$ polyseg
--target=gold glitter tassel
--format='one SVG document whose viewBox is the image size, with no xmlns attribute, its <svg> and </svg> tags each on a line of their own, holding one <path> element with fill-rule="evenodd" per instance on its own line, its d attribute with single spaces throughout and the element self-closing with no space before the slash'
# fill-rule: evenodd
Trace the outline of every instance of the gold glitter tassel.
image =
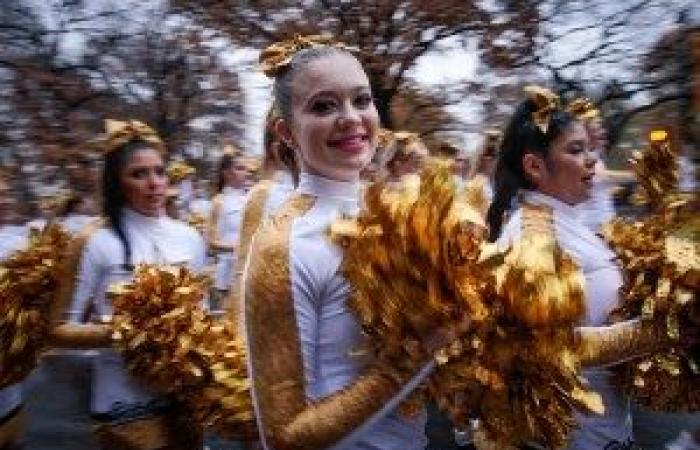
<svg viewBox="0 0 700 450">
<path fill-rule="evenodd" d="M 636 194 L 637 200 L 649 207 L 649 215 L 635 221 L 616 219 L 602 227 L 603 236 L 617 255 L 624 272 L 624 282 L 620 291 L 623 304 L 613 313 L 613 320 L 626 320 L 641 317 L 643 330 L 658 330 L 659 341 L 672 342 L 659 352 L 641 357 L 620 366 L 618 372 L 618 383 L 647 408 L 669 411 L 700 411 L 700 347 L 697 343 L 689 347 L 682 337 L 683 330 L 697 330 L 700 325 L 700 305 L 697 294 L 700 290 L 700 199 L 697 193 L 685 193 L 678 190 L 678 158 L 668 139 L 651 143 L 647 149 L 634 155 L 632 166 L 640 181 L 640 189 Z"/>
<path fill-rule="evenodd" d="M 162 391 L 171 394 L 181 402 L 196 422 L 205 427 L 210 427 L 224 435 L 243 439 L 256 437 L 246 369 L 244 350 L 237 339 L 234 324 L 228 321 L 216 321 L 205 313 L 201 303 L 207 284 L 204 277 L 195 275 L 185 268 L 142 265 L 137 268 L 133 284 L 113 286 L 110 293 L 114 298 L 113 337 L 117 348 L 122 352 L 133 375 Z"/>
<path fill-rule="evenodd" d="M 39 233 L 34 232 L 30 235 L 28 248 L 14 252 L 0 265 L 0 343 L 0 388 L 21 381 L 36 365 L 41 352 L 46 348 L 50 325 L 49 312 L 55 300 L 55 296 L 61 275 L 61 265 L 62 258 L 71 236 L 58 225 L 49 224 Z"/>
<path fill-rule="evenodd" d="M 331 227 L 331 235 L 344 249 L 343 271 L 354 288 L 350 303 L 369 338 L 368 349 L 376 359 L 400 373 L 406 373 L 419 362 L 431 356 L 422 343 L 438 328 L 448 327 L 468 315 L 472 320 L 471 331 L 435 354 L 440 365 L 429 381 L 427 391 L 417 393 L 405 409 L 412 412 L 426 394 L 448 412 L 456 425 L 466 427 L 470 416 L 480 417 L 485 434 L 503 448 L 529 441 L 536 441 L 555 448 L 563 446 L 574 423 L 572 405 L 599 412 L 603 409 L 598 396 L 586 390 L 579 380 L 573 329 L 583 314 L 583 296 L 580 271 L 552 239 L 551 211 L 532 209 L 526 215 L 526 239 L 504 250 L 485 243 L 484 211 L 486 202 L 479 186 L 473 182 L 462 192 L 454 184 L 446 166 L 437 164 L 429 166 L 420 178 L 412 178 L 403 184 L 370 186 L 365 197 L 365 207 L 357 219 L 339 221 Z"/>
</svg>

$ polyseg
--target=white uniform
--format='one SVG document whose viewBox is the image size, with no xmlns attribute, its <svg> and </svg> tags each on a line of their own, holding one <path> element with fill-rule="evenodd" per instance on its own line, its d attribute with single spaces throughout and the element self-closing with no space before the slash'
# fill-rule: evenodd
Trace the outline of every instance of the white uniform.
<svg viewBox="0 0 700 450">
<path fill-rule="evenodd" d="M 234 245 L 238 243 L 245 198 L 245 191 L 238 189 L 229 187 L 225 187 L 220 194 L 221 207 L 219 212 L 218 221 L 216 225 L 217 229 L 218 239 L 224 243 Z M 234 252 L 222 252 L 217 255 L 217 261 L 214 287 L 219 290 L 228 290 L 233 280 L 233 273 L 235 266 L 235 260 L 236 256 Z"/>
<path fill-rule="evenodd" d="M 28 244 L 27 238 L 28 234 L 28 228 L 24 226 L 7 225 L 0 227 L 0 260 L 7 258 L 11 253 L 24 247 Z M 14 384 L 0 390 L 0 421 L 18 407 L 22 404 L 22 388 L 21 384 Z"/>
<path fill-rule="evenodd" d="M 264 218 L 268 217 L 278 211 L 280 207 L 291 195 L 295 189 L 291 175 L 285 171 L 277 171 L 273 178 L 275 182 L 270 189 L 265 203 L 263 217 Z"/>
<path fill-rule="evenodd" d="M 189 210 L 191 214 L 197 214 L 203 217 L 208 217 L 211 212 L 211 200 L 204 198 L 196 198 L 191 201 L 189 206 Z"/>
<path fill-rule="evenodd" d="M 135 265 L 141 263 L 183 264 L 198 272 L 204 269 L 206 249 L 203 239 L 196 231 L 185 224 L 166 217 L 148 217 L 126 208 L 122 211 L 122 225 L 131 247 L 131 263 Z M 69 311 L 70 321 L 79 322 L 90 301 L 94 301 L 96 313 L 102 316 L 112 314 L 112 309 L 105 296 L 109 284 L 130 279 L 133 274 L 124 271 L 124 246 L 111 228 L 102 228 L 91 236 L 84 249 L 78 273 L 75 294 Z M 154 398 L 153 394 L 128 375 L 124 362 L 120 355 L 111 349 L 99 350 L 94 363 L 91 409 L 93 413 L 106 413 L 120 406 L 145 404 Z"/>
<path fill-rule="evenodd" d="M 89 224 L 98 219 L 99 217 L 80 214 L 70 214 L 61 221 L 61 225 L 70 233 L 74 235 L 78 233 Z"/>
<path fill-rule="evenodd" d="M 521 194 L 521 202 L 551 207 L 553 211 L 555 231 L 558 242 L 562 247 L 581 267 L 585 279 L 586 313 L 585 326 L 603 326 L 609 314 L 618 305 L 618 290 L 622 283 L 621 271 L 614 261 L 615 255 L 600 238 L 593 233 L 583 222 L 580 209 L 566 204 L 554 198 L 538 192 L 526 191 Z M 577 414 L 578 429 L 573 436 L 569 450 L 583 450 L 621 448 L 632 440 L 632 426 L 629 401 L 611 382 L 611 371 L 605 368 L 591 368 L 583 370 L 583 374 L 597 392 L 601 394 L 605 407 L 605 414 L 601 416 Z M 498 242 L 502 245 L 518 240 L 521 234 L 521 208 L 516 208 L 503 230 Z"/>
<path fill-rule="evenodd" d="M 358 213 L 360 183 L 339 182 L 303 173 L 296 192 L 314 197 L 314 204 L 307 213 L 293 220 L 289 245 L 289 263 L 292 299 L 298 332 L 305 382 L 306 396 L 311 404 L 341 390 L 352 383 L 359 377 L 366 362 L 362 357 L 352 355 L 350 350 L 360 348 L 363 338 L 361 328 L 354 314 L 346 304 L 351 288 L 341 273 L 342 251 L 329 240 L 327 233 L 330 224 L 342 215 Z M 415 418 L 406 418 L 393 409 L 365 430 L 353 442 L 343 445 L 342 450 L 422 450 L 427 446 L 427 440 L 424 432 L 426 416 L 423 412 Z M 335 445 L 333 450 L 341 450 Z"/>
</svg>

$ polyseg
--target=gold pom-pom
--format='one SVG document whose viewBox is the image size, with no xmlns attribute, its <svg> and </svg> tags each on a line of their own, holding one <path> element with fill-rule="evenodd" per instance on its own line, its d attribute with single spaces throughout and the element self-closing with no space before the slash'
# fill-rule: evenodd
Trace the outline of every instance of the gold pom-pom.
<svg viewBox="0 0 700 450">
<path fill-rule="evenodd" d="M 182 267 L 160 267 L 143 265 L 138 267 L 133 284 L 113 286 L 110 293 L 114 298 L 114 318 L 113 322 L 115 345 L 123 354 L 132 373 L 142 380 L 160 390 L 173 395 L 187 408 L 195 421 L 227 436 L 243 439 L 254 438 L 255 428 L 243 345 L 236 336 L 235 324 L 225 320 L 216 320 L 206 314 L 201 303 L 208 282 L 203 278 Z"/>
<path fill-rule="evenodd" d="M 678 156 L 666 130 L 658 130 L 650 134 L 651 143 L 643 151 L 635 153 L 631 163 L 640 184 L 635 196 L 638 202 L 648 207 L 648 214 L 634 221 L 617 219 L 605 225 L 602 230 L 604 238 L 616 253 L 624 271 L 624 281 L 620 291 L 622 300 L 621 305 L 613 314 L 612 319 L 617 320 L 639 317 L 649 326 L 665 330 L 667 339 L 679 343 L 667 351 L 626 363 L 619 368 L 618 381 L 625 391 L 636 397 L 637 401 L 651 409 L 670 411 L 700 411 L 700 345 L 696 344 L 690 347 L 679 339 L 684 329 L 698 329 L 700 325 L 700 305 L 697 294 L 700 290 L 700 198 L 696 192 L 684 193 L 679 190 Z"/>
<path fill-rule="evenodd" d="M 410 178 L 399 184 L 369 186 L 364 201 L 365 207 L 357 219 L 340 221 L 331 227 L 331 234 L 344 250 L 343 270 L 354 289 L 348 305 L 355 311 L 369 339 L 369 350 L 380 363 L 389 365 L 396 370 L 409 372 L 428 357 L 435 356 L 439 365 L 421 396 L 428 396 L 449 413 L 457 427 L 467 427 L 469 417 L 480 417 L 485 433 L 502 448 L 534 440 L 552 447 L 562 447 L 574 423 L 572 405 L 600 412 L 600 398 L 585 389 L 579 380 L 572 327 L 580 320 L 583 309 L 580 275 L 573 262 L 548 238 L 531 238 L 537 246 L 502 249 L 485 244 L 485 197 L 478 184 L 472 183 L 461 191 L 453 181 L 447 164 L 438 164 L 427 168 L 420 178 Z M 436 329 L 445 328 L 462 320 L 466 315 L 472 319 L 472 327 L 468 333 L 433 355 L 422 344 Z M 528 302 L 518 303 L 511 289 L 515 289 Z"/>
<path fill-rule="evenodd" d="M 70 235 L 59 226 L 50 224 L 42 232 L 31 232 L 28 248 L 14 252 L 0 266 L 0 388 L 21 381 L 36 365 L 39 356 L 46 346 L 49 328 L 49 312 L 55 296 L 62 272 L 61 260 L 70 240 Z"/>
<path fill-rule="evenodd" d="M 624 271 L 624 281 L 621 290 L 622 305 L 613 314 L 613 319 L 622 320 L 641 316 L 644 321 L 666 330 L 667 337 L 679 343 L 668 351 L 624 364 L 619 370 L 618 380 L 626 391 L 648 408 L 667 411 L 700 411 L 700 344 L 686 348 L 679 339 L 683 329 L 698 329 L 700 325 L 700 305 L 697 294 L 700 290 L 700 220 L 692 200 L 669 202 L 665 200 L 658 200 L 662 207 L 649 216 L 635 222 L 617 219 L 603 226 L 603 235 L 617 254 Z"/>
</svg>

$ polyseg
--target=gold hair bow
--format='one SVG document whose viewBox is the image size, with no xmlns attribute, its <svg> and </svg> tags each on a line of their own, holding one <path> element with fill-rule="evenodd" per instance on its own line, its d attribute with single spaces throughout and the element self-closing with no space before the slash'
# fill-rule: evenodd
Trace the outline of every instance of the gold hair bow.
<svg viewBox="0 0 700 450">
<path fill-rule="evenodd" d="M 574 100 L 566 106 L 566 110 L 575 117 L 580 120 L 589 120 L 597 118 L 600 114 L 599 111 L 591 101 L 588 98 L 582 97 Z"/>
<path fill-rule="evenodd" d="M 535 125 L 541 130 L 543 134 L 546 134 L 549 126 L 551 115 L 559 106 L 559 97 L 555 93 L 548 89 L 540 86 L 528 86 L 523 89 L 529 96 L 531 101 L 534 103 L 536 109 L 532 114 L 532 119 Z"/>
<path fill-rule="evenodd" d="M 108 154 L 116 150 L 122 146 L 133 140 L 139 140 L 147 143 L 161 153 L 165 153 L 166 149 L 164 143 L 152 128 L 140 121 L 134 120 L 121 121 L 110 119 L 105 119 L 105 127 L 107 136 L 103 148 L 103 153 Z"/>
<path fill-rule="evenodd" d="M 316 35 L 308 35 L 306 36 L 296 35 L 291 39 L 278 42 L 272 44 L 263 50 L 260 55 L 259 60 L 263 73 L 269 77 L 274 77 L 278 75 L 282 69 L 288 67 L 294 57 L 299 51 L 312 48 L 325 46 L 337 48 L 352 52 L 356 52 L 357 48 L 349 46 L 341 42 L 337 41 L 332 36 Z"/>
<path fill-rule="evenodd" d="M 178 183 L 183 180 L 192 175 L 195 174 L 196 170 L 195 168 L 182 161 L 175 161 L 168 165 L 166 171 L 168 178 L 171 183 Z"/>
</svg>

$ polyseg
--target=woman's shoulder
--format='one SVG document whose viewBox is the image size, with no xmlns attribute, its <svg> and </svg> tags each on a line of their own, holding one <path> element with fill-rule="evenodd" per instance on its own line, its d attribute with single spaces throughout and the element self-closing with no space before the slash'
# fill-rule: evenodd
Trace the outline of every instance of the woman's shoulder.
<svg viewBox="0 0 700 450">
<path fill-rule="evenodd" d="M 174 237 L 179 239 L 183 239 L 195 241 L 199 242 L 203 239 L 200 233 L 195 228 L 184 222 L 176 219 L 166 218 L 167 222 L 169 229 L 170 227 L 169 233 Z"/>
<path fill-rule="evenodd" d="M 298 231 L 297 222 L 301 219 L 307 218 L 315 203 L 315 198 L 304 195 L 295 195 L 285 201 L 274 214 L 262 220 L 254 236 L 254 245 L 251 251 L 266 252 L 266 253 L 277 252 L 283 248 L 288 249 L 292 238 Z"/>
</svg>

